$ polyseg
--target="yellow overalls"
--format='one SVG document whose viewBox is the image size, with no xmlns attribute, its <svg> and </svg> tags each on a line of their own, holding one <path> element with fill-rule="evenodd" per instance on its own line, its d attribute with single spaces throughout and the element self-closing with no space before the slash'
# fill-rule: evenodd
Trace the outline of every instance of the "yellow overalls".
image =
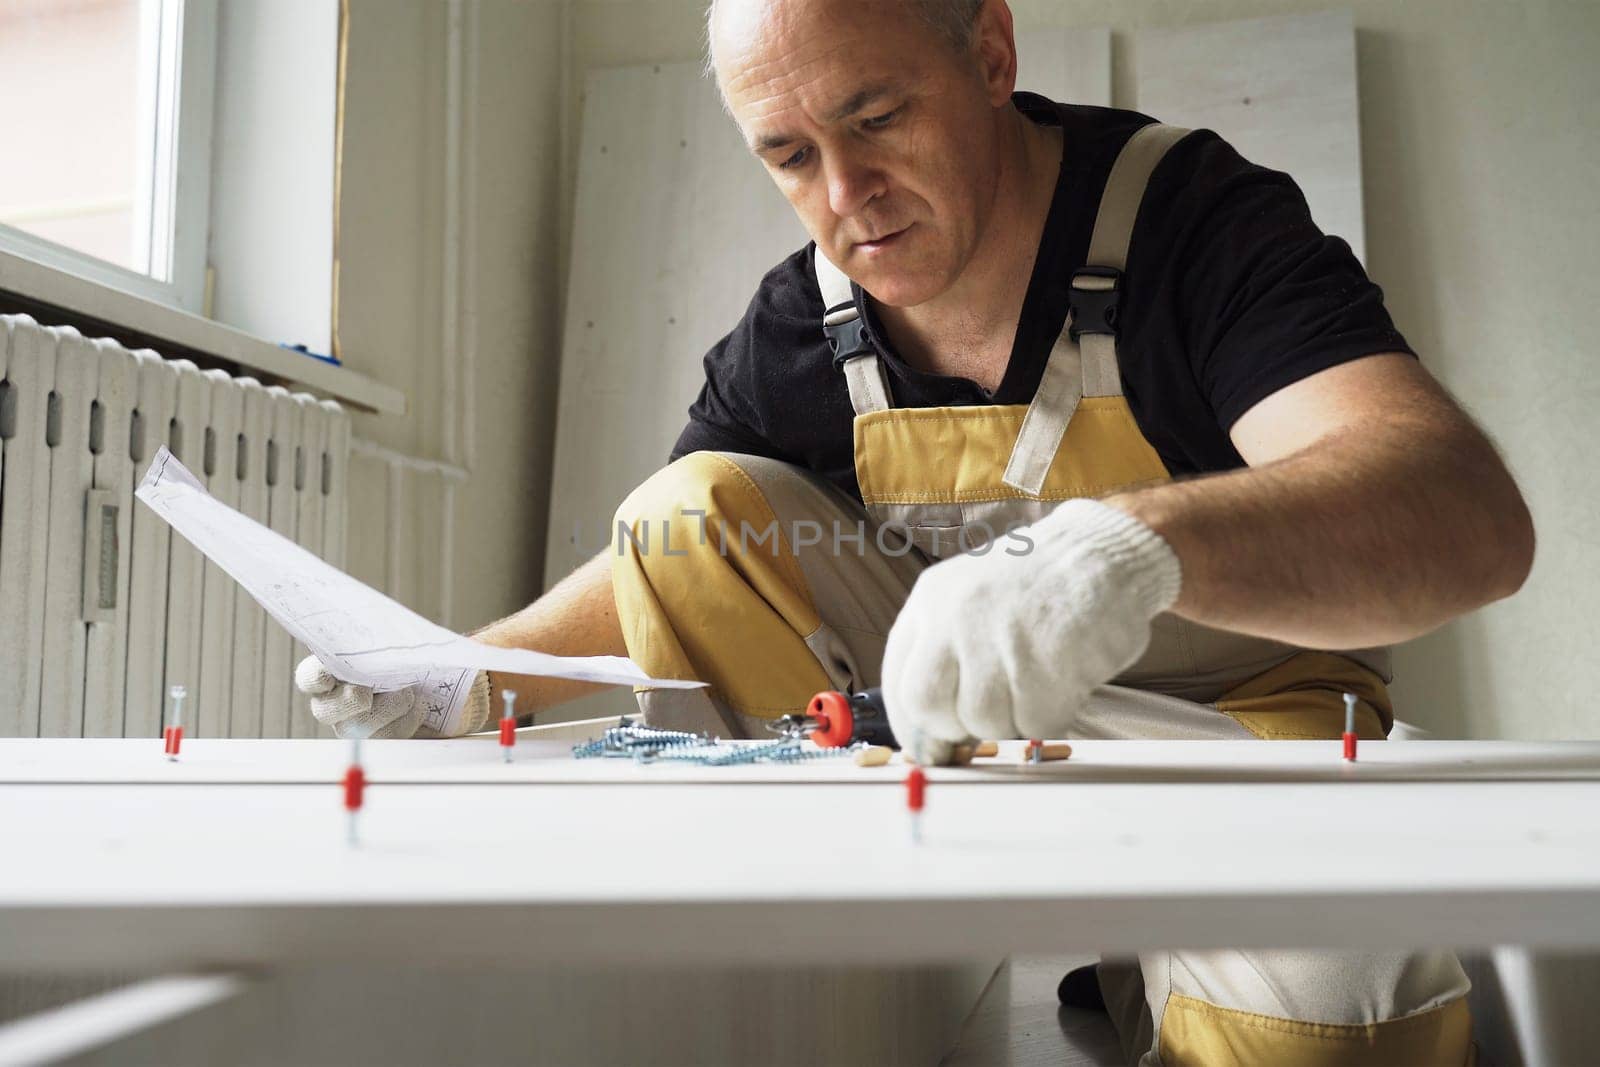
<svg viewBox="0 0 1600 1067">
<path fill-rule="evenodd" d="M 687 455 L 647 480 L 619 507 L 613 585 L 629 655 L 653 676 L 700 678 L 710 690 L 641 690 L 638 702 L 652 724 L 746 735 L 764 719 L 799 711 L 820 688 L 858 689 L 877 684 L 885 636 L 918 573 L 940 558 L 972 548 L 1044 515 L 1064 500 L 1166 482 L 1171 476 L 1138 427 L 1122 393 L 1115 341 L 1117 287 L 1149 175 L 1185 130 L 1153 124 L 1137 132 L 1116 160 L 1102 195 L 1085 267 L 1073 278 L 1071 311 L 1030 404 L 894 409 L 881 363 L 865 332 L 848 279 L 818 252 L 814 260 L 826 310 L 823 326 L 847 380 L 853 406 L 855 466 L 864 506 L 810 473 L 764 457 L 704 452 Z M 1102 981 L 1131 1062 L 1150 1064 L 1458 1064 L 1471 1058 L 1466 976 L 1448 953 L 1219 952 L 1144 953 L 1137 964 L 1102 964 Z M 1149 649 L 1128 671 L 1095 691 L 1070 736 L 1112 738 L 1337 738 L 1343 729 L 1343 692 L 1358 694 L 1358 730 L 1364 738 L 1383 738 L 1392 724 L 1387 649 L 1327 653 L 1207 628 L 1165 613 L 1154 621 Z"/>
</svg>

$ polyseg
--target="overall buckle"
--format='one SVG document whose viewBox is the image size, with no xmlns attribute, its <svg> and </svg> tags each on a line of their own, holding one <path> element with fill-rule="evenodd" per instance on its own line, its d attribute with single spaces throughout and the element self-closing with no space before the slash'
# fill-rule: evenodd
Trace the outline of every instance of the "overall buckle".
<svg viewBox="0 0 1600 1067">
<path fill-rule="evenodd" d="M 1086 266 L 1073 275 L 1068 301 L 1071 314 L 1070 338 L 1075 342 L 1084 334 L 1099 334 L 1116 336 L 1122 272 L 1114 268 L 1094 266 Z"/>
<path fill-rule="evenodd" d="M 833 354 L 832 364 L 837 368 L 842 368 L 845 362 L 854 357 L 873 353 L 869 331 L 861 316 L 857 314 L 839 322 L 830 324 L 824 323 L 823 330 Z"/>
</svg>

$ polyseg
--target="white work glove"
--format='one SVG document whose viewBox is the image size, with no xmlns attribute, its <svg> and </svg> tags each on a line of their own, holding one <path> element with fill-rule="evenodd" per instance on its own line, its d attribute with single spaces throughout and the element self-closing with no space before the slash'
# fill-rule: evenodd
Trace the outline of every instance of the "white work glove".
<svg viewBox="0 0 1600 1067">
<path fill-rule="evenodd" d="M 1169 545 L 1144 523 L 1109 505 L 1088 498 L 1069 501 L 1023 531 L 1034 542 L 1030 551 L 1020 538 L 997 538 L 984 555 L 966 554 L 937 563 L 920 575 L 888 635 L 882 666 L 882 691 L 892 730 L 908 757 L 923 764 L 951 763 L 955 747 L 979 739 L 1066 737 L 1093 690 L 1135 662 L 1148 645 L 1151 620 L 1176 601 L 1182 581 L 1179 561 Z"/>
<path fill-rule="evenodd" d="M 483 728 L 490 716 L 488 672 L 463 671 L 455 677 L 429 679 L 425 684 L 435 692 L 421 693 L 422 686 L 376 693 L 369 687 L 340 681 L 313 655 L 302 660 L 295 670 L 296 688 L 309 696 L 310 709 L 317 720 L 333 729 L 335 736 L 384 739 L 409 738 L 420 735 L 431 737 L 441 736 L 433 730 L 421 727 L 430 699 L 448 699 L 448 705 L 441 708 L 445 722 L 459 709 L 459 724 L 451 735 L 471 733 Z"/>
</svg>

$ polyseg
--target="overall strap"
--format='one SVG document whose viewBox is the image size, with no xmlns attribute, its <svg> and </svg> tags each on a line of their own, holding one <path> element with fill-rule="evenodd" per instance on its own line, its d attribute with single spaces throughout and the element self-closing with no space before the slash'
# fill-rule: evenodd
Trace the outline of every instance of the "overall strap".
<svg viewBox="0 0 1600 1067">
<path fill-rule="evenodd" d="M 824 304 L 823 329 L 833 353 L 834 365 L 844 370 L 853 409 L 857 416 L 888 409 L 891 405 L 887 378 L 856 306 L 850 280 L 846 274 L 825 257 L 819 247 L 814 254 L 815 269 Z"/>
<path fill-rule="evenodd" d="M 1049 357 L 1036 394 L 1025 415 L 1003 477 L 1004 483 L 1033 497 L 1040 492 L 1069 423 L 1082 396 L 1118 396 L 1122 394 L 1116 347 L 1121 280 L 1135 222 L 1150 176 L 1163 157 L 1190 130 L 1153 123 L 1135 132 L 1114 162 L 1101 198 L 1085 264 L 1072 278 L 1067 322 Z"/>
</svg>

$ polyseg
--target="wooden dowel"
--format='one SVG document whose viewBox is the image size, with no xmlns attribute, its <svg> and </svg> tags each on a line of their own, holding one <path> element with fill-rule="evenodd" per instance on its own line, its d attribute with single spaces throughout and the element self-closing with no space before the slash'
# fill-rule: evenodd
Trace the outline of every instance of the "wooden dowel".
<svg viewBox="0 0 1600 1067">
<path fill-rule="evenodd" d="M 853 759 L 856 765 L 866 767 L 887 765 L 892 755 L 892 750 L 882 746 L 871 746 L 856 751 Z"/>
</svg>

